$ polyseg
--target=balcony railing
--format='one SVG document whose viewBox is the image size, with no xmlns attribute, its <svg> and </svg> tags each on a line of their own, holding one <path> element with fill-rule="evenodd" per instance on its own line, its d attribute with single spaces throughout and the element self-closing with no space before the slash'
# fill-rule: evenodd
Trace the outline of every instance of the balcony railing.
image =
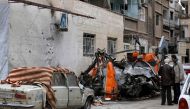
<svg viewBox="0 0 190 109">
<path fill-rule="evenodd" d="M 163 23 L 164 25 L 169 26 L 170 23 L 168 19 L 163 19 Z"/>
</svg>

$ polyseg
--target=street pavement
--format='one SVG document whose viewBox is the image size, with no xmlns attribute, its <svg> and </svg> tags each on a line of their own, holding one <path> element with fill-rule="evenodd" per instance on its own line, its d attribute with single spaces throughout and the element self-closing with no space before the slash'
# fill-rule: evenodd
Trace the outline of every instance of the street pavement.
<svg viewBox="0 0 190 109">
<path fill-rule="evenodd" d="M 161 98 L 159 97 L 155 97 L 157 98 L 146 99 L 148 100 L 134 101 L 123 101 L 119 102 L 121 101 L 115 102 L 104 102 L 104 105 L 100 106 L 92 106 L 92 109 L 178 109 L 178 105 L 176 104 L 171 106 L 165 105 L 160 105 L 161 103 Z"/>
</svg>

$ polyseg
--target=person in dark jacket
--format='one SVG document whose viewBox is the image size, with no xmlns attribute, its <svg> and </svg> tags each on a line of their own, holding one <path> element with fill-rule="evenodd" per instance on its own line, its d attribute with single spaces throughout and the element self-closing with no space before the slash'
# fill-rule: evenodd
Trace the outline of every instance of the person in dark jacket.
<svg viewBox="0 0 190 109">
<path fill-rule="evenodd" d="M 161 101 L 161 105 L 165 105 L 166 99 L 166 94 L 167 96 L 167 101 L 168 105 L 173 105 L 172 102 L 171 86 L 174 84 L 174 73 L 172 68 L 169 64 L 170 61 L 167 57 L 164 61 L 164 65 L 162 66 L 161 67 L 158 73 L 161 77 L 161 96 L 162 100 Z"/>
</svg>

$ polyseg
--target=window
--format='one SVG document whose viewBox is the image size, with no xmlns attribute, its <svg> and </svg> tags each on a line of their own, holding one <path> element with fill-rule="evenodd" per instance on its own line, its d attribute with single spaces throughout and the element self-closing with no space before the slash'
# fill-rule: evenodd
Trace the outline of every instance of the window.
<svg viewBox="0 0 190 109">
<path fill-rule="evenodd" d="M 170 37 L 173 37 L 173 30 L 170 30 Z"/>
<path fill-rule="evenodd" d="M 130 34 L 128 34 L 124 36 L 123 41 L 124 43 L 128 43 L 131 44 L 133 39 L 132 35 Z"/>
<path fill-rule="evenodd" d="M 189 49 L 186 49 L 186 52 L 185 63 L 189 63 Z"/>
<path fill-rule="evenodd" d="M 174 16 L 173 17 L 173 13 L 174 12 L 170 11 L 170 20 L 173 20 Z"/>
<path fill-rule="evenodd" d="M 185 31 L 182 31 L 181 36 L 182 39 L 185 38 Z"/>
<path fill-rule="evenodd" d="M 110 3 L 111 7 L 111 10 L 113 10 L 113 3 Z"/>
<path fill-rule="evenodd" d="M 163 18 L 166 19 L 167 19 L 167 14 L 168 16 L 167 11 L 168 10 L 163 10 Z"/>
<path fill-rule="evenodd" d="M 107 47 L 108 51 L 107 49 L 108 54 L 112 54 L 116 52 L 116 40 L 118 39 L 114 38 L 108 38 L 108 49 Z"/>
<path fill-rule="evenodd" d="M 156 25 L 159 25 L 159 16 L 160 18 L 159 14 L 156 14 Z"/>
<path fill-rule="evenodd" d="M 124 50 L 129 50 L 130 46 L 130 44 L 124 43 Z"/>
<path fill-rule="evenodd" d="M 83 56 L 93 56 L 94 55 L 95 47 L 94 42 L 95 44 L 95 35 L 93 34 L 84 33 L 83 38 Z"/>
<path fill-rule="evenodd" d="M 70 73 L 67 73 L 69 74 L 65 74 L 67 75 L 68 83 L 69 86 L 78 86 L 77 79 L 77 78 L 74 74 Z"/>
<path fill-rule="evenodd" d="M 66 86 L 66 80 L 64 74 L 60 73 L 53 73 L 53 77 L 52 86 Z"/>
</svg>

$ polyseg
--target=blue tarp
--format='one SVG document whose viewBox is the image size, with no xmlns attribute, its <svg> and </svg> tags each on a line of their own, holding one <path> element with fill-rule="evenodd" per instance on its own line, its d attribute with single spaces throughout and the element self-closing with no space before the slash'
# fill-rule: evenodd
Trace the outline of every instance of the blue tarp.
<svg viewBox="0 0 190 109">
<path fill-rule="evenodd" d="M 8 1 L 6 0 L 0 0 L 0 80 L 4 80 L 7 77 L 8 73 L 8 32 L 9 28 L 8 23 L 9 7 Z"/>
</svg>

